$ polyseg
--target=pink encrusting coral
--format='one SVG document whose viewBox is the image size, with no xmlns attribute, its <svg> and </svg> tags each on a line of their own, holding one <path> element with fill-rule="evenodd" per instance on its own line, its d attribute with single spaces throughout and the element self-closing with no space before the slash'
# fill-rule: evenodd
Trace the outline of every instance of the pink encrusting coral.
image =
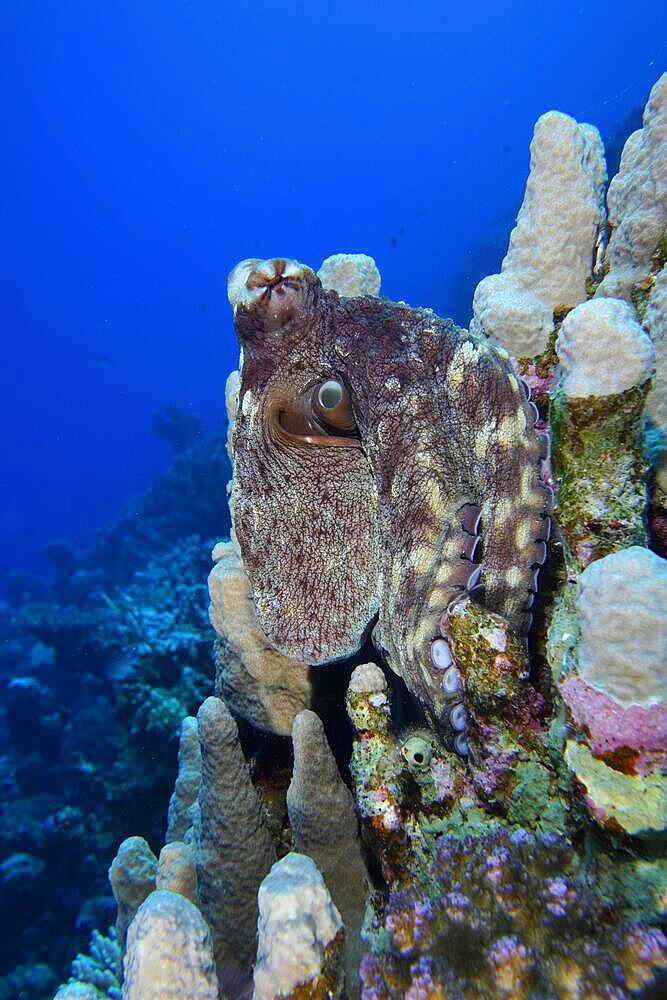
<svg viewBox="0 0 667 1000">
<path fill-rule="evenodd" d="M 660 768 L 667 769 L 667 700 L 651 705 L 644 706 L 638 705 L 622 706 L 614 698 L 590 685 L 576 675 L 571 675 L 560 685 L 560 691 L 569 711 L 572 720 L 577 729 L 586 733 L 592 755 L 617 770 L 644 775 Z"/>
</svg>

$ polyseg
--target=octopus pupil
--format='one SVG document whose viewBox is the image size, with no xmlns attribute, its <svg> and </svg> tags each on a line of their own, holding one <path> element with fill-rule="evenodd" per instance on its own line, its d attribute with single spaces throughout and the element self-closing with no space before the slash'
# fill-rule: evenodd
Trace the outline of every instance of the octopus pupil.
<svg viewBox="0 0 667 1000">
<path fill-rule="evenodd" d="M 418 752 L 414 754 L 414 761 L 419 764 L 423 762 L 423 758 L 424 759 L 422 754 Z"/>
<path fill-rule="evenodd" d="M 340 384 L 330 379 L 321 386 L 318 397 L 320 405 L 326 409 L 332 409 L 338 405 L 342 398 L 342 390 Z"/>
</svg>

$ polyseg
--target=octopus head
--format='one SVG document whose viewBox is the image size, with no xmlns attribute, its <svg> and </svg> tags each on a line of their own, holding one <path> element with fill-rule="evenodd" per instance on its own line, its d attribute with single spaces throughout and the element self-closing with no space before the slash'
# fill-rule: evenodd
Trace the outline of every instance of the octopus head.
<svg viewBox="0 0 667 1000">
<path fill-rule="evenodd" d="M 235 528 L 251 584 L 258 619 L 271 643 L 287 656 L 309 663 L 322 663 L 351 655 L 359 646 L 377 610 L 376 489 L 361 442 L 342 359 L 336 357 L 330 341 L 333 301 L 311 269 L 292 260 L 280 258 L 267 261 L 245 260 L 230 273 L 228 289 L 236 329 L 243 353 L 238 413 L 234 438 L 235 475 L 232 498 Z"/>
<path fill-rule="evenodd" d="M 297 334 L 313 310 L 315 298 L 321 289 L 320 281 L 310 268 L 291 259 L 276 258 L 271 260 L 247 259 L 237 264 L 228 277 L 228 297 L 233 309 L 238 333 L 241 341 L 257 341 L 279 332 L 282 338 L 291 333 Z"/>
</svg>

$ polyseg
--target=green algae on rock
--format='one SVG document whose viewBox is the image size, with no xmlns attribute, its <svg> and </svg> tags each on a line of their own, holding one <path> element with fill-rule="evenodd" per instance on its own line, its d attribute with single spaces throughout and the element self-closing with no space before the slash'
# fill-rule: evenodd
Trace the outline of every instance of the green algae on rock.
<svg viewBox="0 0 667 1000">
<path fill-rule="evenodd" d="M 649 382 L 622 393 L 604 397 L 569 398 L 559 389 L 551 398 L 552 460 L 558 493 L 558 524 L 568 545 L 566 551 L 574 567 L 581 570 L 592 560 L 631 545 L 645 545 L 647 541 L 646 507 L 648 466 L 645 447 L 644 407 Z"/>
</svg>

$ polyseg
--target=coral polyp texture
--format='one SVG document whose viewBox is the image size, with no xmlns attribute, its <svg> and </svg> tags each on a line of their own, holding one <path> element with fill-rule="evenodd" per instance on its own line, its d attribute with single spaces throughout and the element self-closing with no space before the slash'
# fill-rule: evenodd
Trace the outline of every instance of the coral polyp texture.
<svg viewBox="0 0 667 1000">
<path fill-rule="evenodd" d="M 274 865 L 260 886 L 257 960 L 254 970 L 254 1000 L 271 1000 L 275 997 L 311 997 L 340 995 L 343 989 L 342 961 L 343 923 L 317 867 L 309 857 L 296 853 L 291 853 Z"/>
<path fill-rule="evenodd" d="M 667 75 L 654 86 L 640 131 L 631 136 L 605 206 L 605 155 L 596 129 L 552 111 L 536 123 L 526 195 L 501 271 L 479 284 L 470 333 L 426 310 L 381 299 L 378 269 L 364 255 L 334 255 L 317 271 L 290 258 L 244 259 L 230 274 L 228 291 L 241 350 L 239 370 L 228 379 L 231 539 L 216 546 L 209 587 L 216 642 L 216 693 L 184 724 L 166 842 L 157 857 L 140 837 L 124 841 L 112 869 L 126 997 L 207 996 L 378 1000 L 644 1000 L 667 996 L 667 496 L 665 489 L 665 227 Z M 166 971 L 157 986 L 151 963 L 164 954 Z"/>
</svg>

